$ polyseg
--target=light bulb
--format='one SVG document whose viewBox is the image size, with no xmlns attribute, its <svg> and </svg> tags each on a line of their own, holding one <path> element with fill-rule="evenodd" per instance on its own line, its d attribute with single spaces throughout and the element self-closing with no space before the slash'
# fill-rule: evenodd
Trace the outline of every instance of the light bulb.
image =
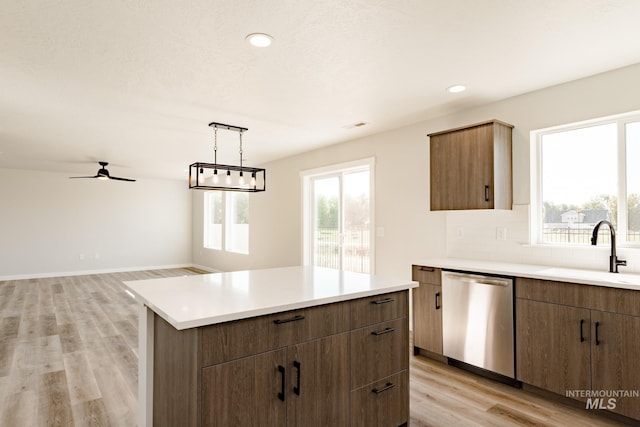
<svg viewBox="0 0 640 427">
<path fill-rule="evenodd" d="M 252 174 L 251 183 L 251 185 L 254 189 L 256 186 L 256 174 L 254 171 Z"/>
<path fill-rule="evenodd" d="M 241 170 L 239 180 L 239 185 L 242 186 L 244 185 L 244 180 L 243 173 Z"/>
<path fill-rule="evenodd" d="M 216 184 L 219 182 L 218 173 L 217 169 L 215 169 L 214 172 L 212 179 L 213 183 Z"/>
<path fill-rule="evenodd" d="M 228 170 L 227 173 L 226 184 L 229 185 L 231 184 L 231 177 L 230 170 Z"/>
</svg>

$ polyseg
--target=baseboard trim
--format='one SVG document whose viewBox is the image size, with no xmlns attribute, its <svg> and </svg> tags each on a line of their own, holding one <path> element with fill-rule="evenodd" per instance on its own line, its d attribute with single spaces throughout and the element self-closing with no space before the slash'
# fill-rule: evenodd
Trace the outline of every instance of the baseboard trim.
<svg viewBox="0 0 640 427">
<path fill-rule="evenodd" d="M 0 281 L 34 279 L 60 277 L 89 275 L 96 274 L 104 274 L 124 272 L 134 271 L 155 270 L 183 268 L 191 268 L 191 267 L 210 272 L 220 272 L 218 271 L 207 267 L 189 263 L 183 264 L 160 265 L 152 266 L 130 267 L 113 268 L 107 269 L 86 270 L 59 272 L 41 273 L 6 276 L 0 276 Z"/>
</svg>

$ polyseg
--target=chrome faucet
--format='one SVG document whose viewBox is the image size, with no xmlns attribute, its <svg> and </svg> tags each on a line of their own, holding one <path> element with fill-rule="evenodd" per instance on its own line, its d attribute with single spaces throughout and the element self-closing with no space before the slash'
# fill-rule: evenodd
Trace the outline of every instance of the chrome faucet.
<svg viewBox="0 0 640 427">
<path fill-rule="evenodd" d="M 601 225 L 603 224 L 607 224 L 610 231 L 611 241 L 611 252 L 609 266 L 609 271 L 613 273 L 618 273 L 618 265 L 627 266 L 627 260 L 618 259 L 616 255 L 616 236 L 614 227 L 610 221 L 604 220 L 600 220 L 596 225 L 593 231 L 591 241 L 591 245 L 597 245 L 598 232 Z"/>
</svg>

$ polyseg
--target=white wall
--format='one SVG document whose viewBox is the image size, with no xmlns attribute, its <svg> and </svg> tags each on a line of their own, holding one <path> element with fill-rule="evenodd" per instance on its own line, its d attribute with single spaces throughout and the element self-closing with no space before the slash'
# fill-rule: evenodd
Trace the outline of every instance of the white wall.
<svg viewBox="0 0 640 427">
<path fill-rule="evenodd" d="M 251 229 L 250 255 L 236 255 L 202 249 L 202 195 L 194 197 L 194 263 L 225 271 L 300 264 L 302 260 L 301 247 L 301 188 L 300 171 L 372 156 L 376 158 L 375 184 L 376 188 L 376 227 L 385 227 L 385 236 L 376 238 L 376 274 L 410 277 L 410 264 L 425 257 L 449 255 L 455 257 L 597 268 L 606 270 L 608 263 L 608 249 L 588 247 L 528 246 L 530 189 L 530 131 L 547 127 L 640 109 L 640 64 L 633 66 L 538 91 L 444 117 L 434 118 L 407 127 L 291 157 L 267 165 L 267 189 L 265 193 L 252 195 L 250 203 Z M 514 209 L 510 211 L 428 212 L 429 185 L 428 140 L 426 134 L 489 119 L 498 119 L 516 125 L 513 133 Z M 640 270 L 640 250 L 620 248 L 620 256 L 628 259 L 631 265 L 625 271 Z M 496 240 L 496 227 L 507 227 L 507 241 Z"/>
<path fill-rule="evenodd" d="M 191 264 L 191 195 L 185 182 L 166 180 L 139 180 L 134 183 L 92 180 L 70 180 L 67 174 L 0 169 L 0 279 L 61 275 L 94 272 L 186 265 Z"/>
</svg>

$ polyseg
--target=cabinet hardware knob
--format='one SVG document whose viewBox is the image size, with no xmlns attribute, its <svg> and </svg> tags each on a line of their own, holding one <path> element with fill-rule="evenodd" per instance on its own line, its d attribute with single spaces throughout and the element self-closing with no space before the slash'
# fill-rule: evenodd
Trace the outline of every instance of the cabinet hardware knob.
<svg viewBox="0 0 640 427">
<path fill-rule="evenodd" d="M 285 389 L 286 385 L 285 374 L 285 367 L 281 365 L 278 365 L 278 371 L 280 372 L 281 376 L 281 390 L 277 395 L 278 399 L 284 402 L 285 400 Z"/>
<path fill-rule="evenodd" d="M 294 361 L 293 363 L 294 369 L 295 367 L 297 371 L 296 380 L 296 386 L 294 386 L 293 390 L 295 394 L 299 396 L 301 388 L 300 388 L 301 368 L 301 363 L 298 361 Z"/>
<path fill-rule="evenodd" d="M 273 320 L 273 323 L 278 324 L 282 324 L 296 321 L 303 320 L 305 317 L 302 315 L 296 315 L 291 318 L 287 319 L 279 319 Z"/>
<path fill-rule="evenodd" d="M 370 302 L 373 304 L 378 305 L 393 302 L 396 300 L 392 298 L 386 298 L 384 299 Z"/>
<path fill-rule="evenodd" d="M 385 386 L 381 388 L 376 388 L 372 389 L 372 392 L 378 394 L 388 390 L 396 386 L 393 383 L 389 382 L 387 382 Z"/>
<path fill-rule="evenodd" d="M 599 337 L 599 330 L 600 322 L 595 322 L 595 345 L 599 345 L 600 344 Z"/>
<path fill-rule="evenodd" d="M 435 309 L 438 310 L 441 308 L 440 299 L 440 292 L 436 292 L 435 295 Z"/>
<path fill-rule="evenodd" d="M 377 336 L 381 335 L 395 331 L 395 329 L 391 327 L 388 327 L 381 331 L 374 331 L 370 334 Z"/>
<path fill-rule="evenodd" d="M 583 333 L 583 326 L 585 321 L 583 320 L 585 319 L 581 319 L 580 322 L 580 342 L 584 342 L 585 340 Z"/>
</svg>

